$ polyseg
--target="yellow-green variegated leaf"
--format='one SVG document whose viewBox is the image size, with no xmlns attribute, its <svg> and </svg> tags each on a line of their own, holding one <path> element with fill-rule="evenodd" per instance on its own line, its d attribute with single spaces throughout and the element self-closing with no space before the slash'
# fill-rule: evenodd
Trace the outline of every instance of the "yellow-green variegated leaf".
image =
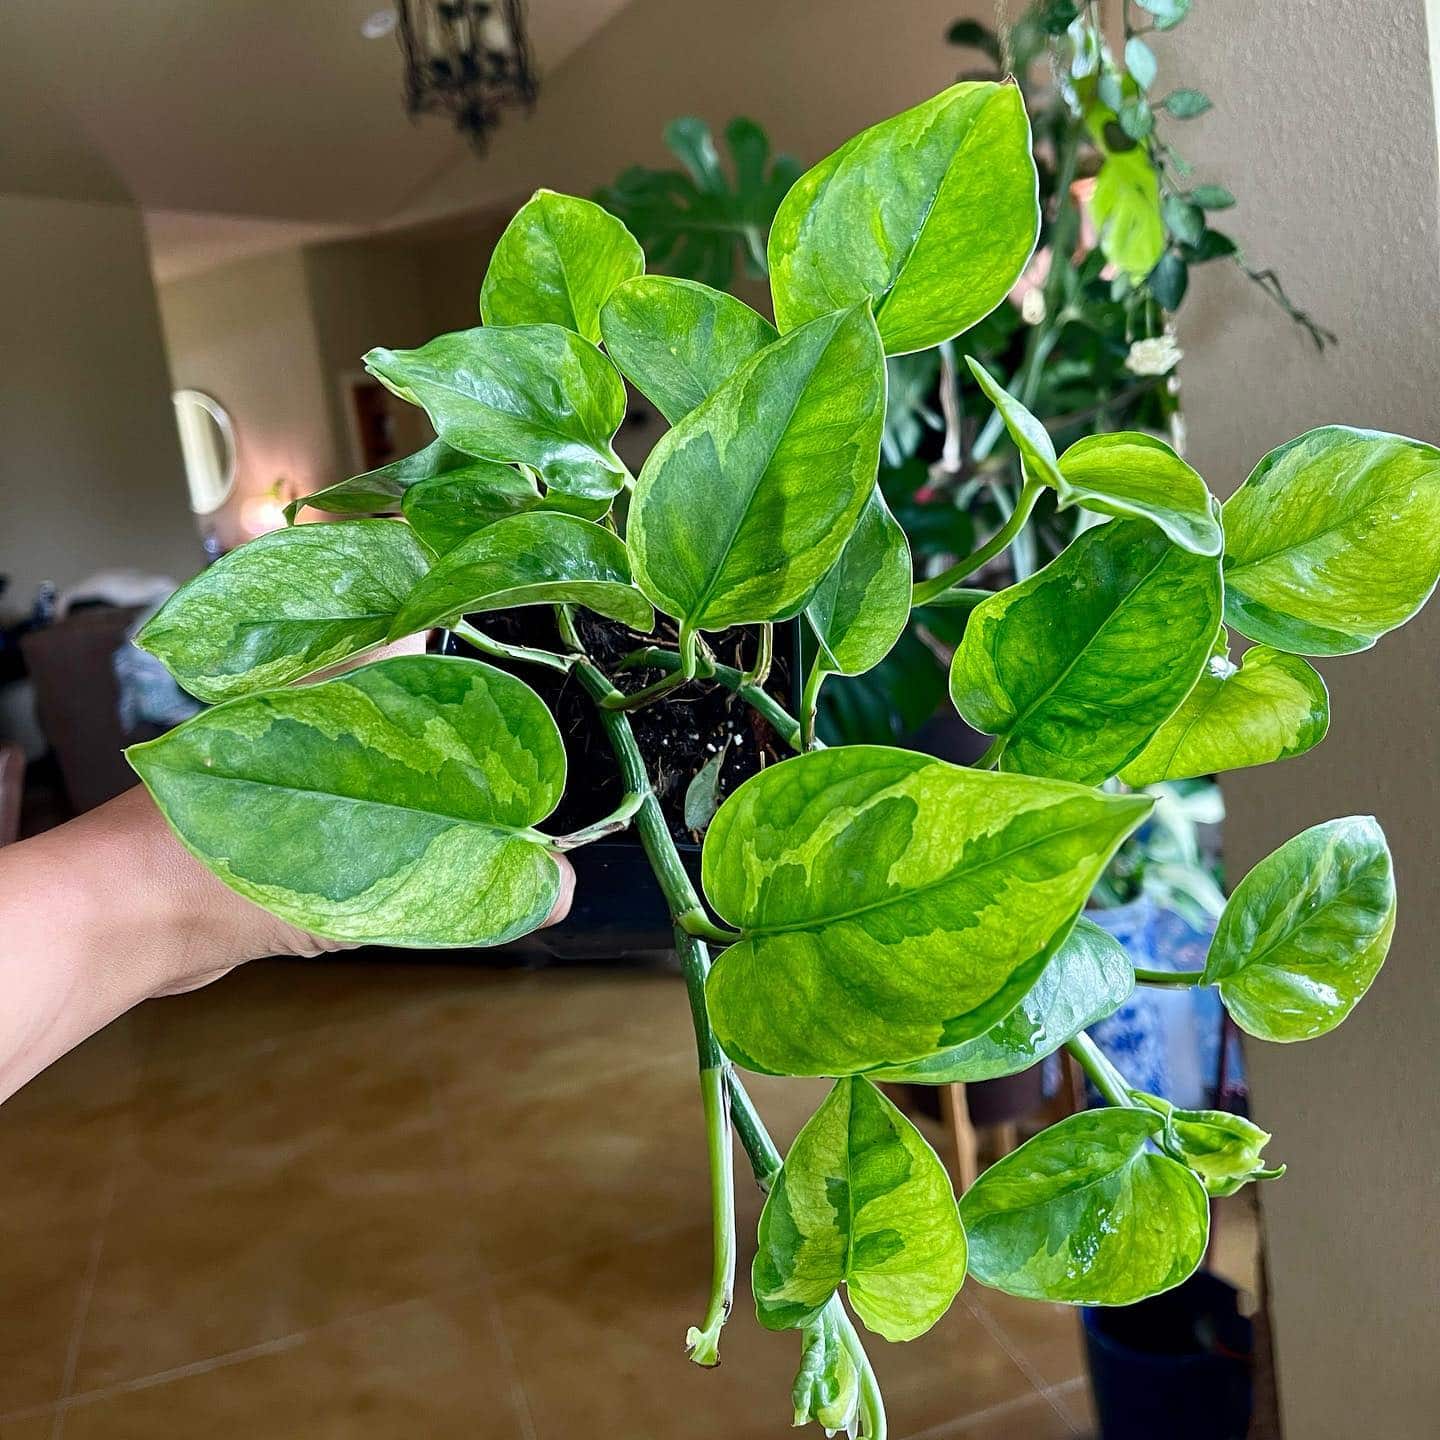
<svg viewBox="0 0 1440 1440">
<path fill-rule="evenodd" d="M 873 668 L 889 653 L 909 621 L 912 592 L 912 565 L 908 541 L 877 486 L 873 488 L 855 528 L 837 560 L 807 604 L 805 614 L 819 642 L 819 660 L 824 669 L 852 676 Z"/>
<path fill-rule="evenodd" d="M 1120 779 L 1133 786 L 1183 779 L 1274 762 L 1307 752 L 1324 738 L 1329 724 L 1328 692 L 1320 675 L 1300 657 L 1264 646 L 1254 646 L 1243 654 L 1239 668 L 1222 656 L 1213 656 L 1184 702 L 1157 731 L 1141 753 L 1120 772 Z"/>
<path fill-rule="evenodd" d="M 1186 1166 L 1150 1148 L 1161 1139 L 1165 1122 L 1150 1109 L 1107 1108 L 1074 1115 L 1047 1129 L 989 1168 L 961 1199 L 961 1212 L 970 1245 L 970 1271 L 979 1282 L 1023 1298 L 1093 1305 L 1128 1305 L 1178 1285 L 1198 1267 L 1209 1239 L 1209 1202 L 1204 1187 Z"/>
<path fill-rule="evenodd" d="M 798 756 L 752 777 L 724 802 L 706 834 L 702 863 L 704 888 L 714 908 L 743 935 L 713 966 L 707 992 L 711 1021 L 728 1054 L 750 1068 L 784 1074 L 841 1075 L 916 1060 L 980 1036 L 1009 1014 L 1042 973 L 1114 850 L 1151 809 L 1148 796 L 1117 796 L 1030 776 L 977 772 L 908 751 L 880 746 L 845 746 Z"/>
<path fill-rule="evenodd" d="M 1085 531 L 1053 562 L 1028 579 L 983 601 L 971 614 L 950 674 L 951 697 L 966 721 L 1001 740 L 1000 768 L 1094 784 L 1115 775 L 1133 759 L 1191 690 L 1209 658 L 1221 620 L 1222 588 L 1219 560 L 1179 548 L 1148 521 L 1114 521 Z"/>
<path fill-rule="evenodd" d="M 1340 655 L 1367 649 L 1382 635 L 1406 622 L 1428 600 L 1440 575 L 1440 449 L 1397 435 L 1332 426 L 1312 430 L 1269 453 L 1224 505 L 1226 621 L 1253 640 L 1301 655 Z"/>
<path fill-rule="evenodd" d="M 625 544 L 610 530 L 584 519 L 562 513 L 532 512 L 500 520 L 466 539 L 445 554 L 412 593 L 391 626 L 391 639 L 434 627 L 451 627 L 462 615 L 539 604 L 569 603 L 582 605 L 640 631 L 653 628 L 654 614 L 646 598 L 633 586 Z"/>
<path fill-rule="evenodd" d="M 383 642 L 407 595 L 427 572 L 427 553 L 405 525 L 395 521 L 372 519 L 293 527 L 268 533 L 229 553 L 181 587 L 143 627 L 135 643 L 162 661 L 182 687 L 211 703 L 286 684 L 358 654 Z"/>
<path fill-rule="evenodd" d="M 501 519 L 539 507 L 544 503 L 532 473 L 498 462 L 463 456 L 465 463 L 449 471 L 416 482 L 407 489 L 400 503 L 403 515 L 413 529 L 437 555 L 446 553 L 471 535 Z"/>
<path fill-rule="evenodd" d="M 644 272 L 644 255 L 640 245 L 621 221 L 591 201 L 541 188 L 514 216 L 496 244 L 479 295 L 480 314 L 487 327 L 549 323 L 565 327 L 596 343 L 600 338 L 599 312 L 615 286 Z"/>
<path fill-rule="evenodd" d="M 1243 1116 L 1224 1111 L 1180 1109 L 1162 1097 L 1132 1090 L 1131 1097 L 1163 1117 L 1165 1128 L 1160 1142 L 1167 1153 L 1198 1174 L 1209 1195 L 1221 1197 L 1233 1194 L 1251 1180 L 1279 1178 L 1284 1172 L 1285 1166 L 1266 1167 L 1261 1153 L 1272 1136 Z"/>
<path fill-rule="evenodd" d="M 752 1277 L 758 1318 L 765 1327 L 778 1330 L 812 1324 L 843 1282 L 853 1309 L 867 1327 L 892 1341 L 910 1340 L 925 1332 L 945 1313 L 964 1280 L 967 1249 L 949 1176 L 935 1154 L 910 1121 L 867 1080 L 857 1077 L 840 1079 L 793 1144 L 762 1211 Z"/>
<path fill-rule="evenodd" d="M 860 133 L 797 180 L 780 206 L 770 231 L 768 257 L 777 323 L 782 333 L 843 306 L 871 299 L 887 355 L 928 349 L 969 328 L 1000 304 L 1025 268 L 1039 232 L 1037 181 L 1023 96 L 1016 85 L 966 82 Z"/>
<path fill-rule="evenodd" d="M 1011 1013 L 978 1038 L 907 1065 L 870 1072 L 879 1081 L 930 1084 L 977 1081 L 1015 1074 L 1039 1062 L 1082 1031 L 1113 1014 L 1134 991 L 1134 971 L 1125 950 L 1113 936 L 1082 916 L 1050 959 L 1036 982 Z"/>
<path fill-rule="evenodd" d="M 621 488 L 626 472 L 610 443 L 624 415 L 624 385 L 610 361 L 592 344 L 566 328 L 551 324 L 478 327 L 441 336 L 414 350 L 374 349 L 365 356 L 366 368 L 399 397 L 424 408 L 442 441 L 465 453 L 506 463 L 525 464 L 540 472 L 549 488 L 582 500 L 605 502 Z"/>
<path fill-rule="evenodd" d="M 1387 954 L 1395 923 L 1396 901 L 1391 858 L 1383 833 L 1373 817 L 1348 817 L 1319 824 L 1297 835 L 1258 863 L 1235 888 L 1221 916 L 1207 956 L 1203 983 L 1218 984 L 1222 1001 L 1240 1028 L 1260 1039 L 1289 1043 L 1323 1035 L 1341 1023 L 1373 982 Z"/>
<path fill-rule="evenodd" d="M 290 502 L 284 509 L 288 523 L 294 524 L 300 509 L 311 508 L 331 514 L 362 515 L 393 513 L 401 510 L 404 494 L 412 485 L 436 476 L 450 474 L 480 462 L 437 440 L 421 450 L 372 471 L 343 480 Z"/>
<path fill-rule="evenodd" d="M 1026 478 L 1059 489 L 1063 482 L 1052 441 L 1043 423 L 1019 400 L 1002 387 L 974 357 L 966 356 L 966 363 L 983 392 L 995 407 L 1020 455 Z"/>
<path fill-rule="evenodd" d="M 792 1389 L 793 1425 L 799 1427 L 812 1422 L 821 1425 L 829 1435 L 853 1430 L 859 1403 L 859 1373 L 840 1328 L 835 1305 L 825 1307 L 815 1319 L 801 1327 L 802 1357 Z"/>
<path fill-rule="evenodd" d="M 227 885 L 302 930 L 344 941 L 430 948 L 500 944 L 544 923 L 559 897 L 561 871 L 543 836 L 531 829 L 553 809 L 563 791 L 566 758 L 558 730 L 543 703 L 522 681 L 477 662 L 455 658 L 409 656 L 385 660 L 315 685 L 265 692 L 208 710 L 156 740 L 129 749 L 127 756 L 184 846 Z"/>
<path fill-rule="evenodd" d="M 637 584 L 661 611 L 694 628 L 709 630 L 789 618 L 799 610 L 838 557 L 875 483 L 887 388 L 884 360 L 869 307 L 862 305 L 799 326 L 743 363 L 714 393 L 661 438 L 642 469 L 630 506 L 627 533 Z"/>
<path fill-rule="evenodd" d="M 771 323 L 737 298 L 691 280 L 665 276 L 640 276 L 616 288 L 599 315 L 606 350 L 623 375 L 656 406 L 669 424 L 676 424 L 712 394 L 743 363 L 778 337 Z"/>
<path fill-rule="evenodd" d="M 1166 239 L 1158 177 L 1146 147 L 1140 144 L 1131 149 L 1107 154 L 1097 174 L 1087 207 L 1097 230 L 1103 255 L 1137 286 L 1145 280 L 1165 253 Z"/>
</svg>

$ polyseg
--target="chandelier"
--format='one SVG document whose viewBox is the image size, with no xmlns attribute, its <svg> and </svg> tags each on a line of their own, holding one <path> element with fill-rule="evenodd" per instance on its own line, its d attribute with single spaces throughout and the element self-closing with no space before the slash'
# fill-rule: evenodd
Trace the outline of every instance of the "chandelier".
<svg viewBox="0 0 1440 1440">
<path fill-rule="evenodd" d="M 405 104 L 412 118 L 424 113 L 449 112 L 458 128 L 482 151 L 505 106 L 532 105 L 538 88 L 525 29 L 523 0 L 398 0 L 397 13 L 399 36 L 405 60 Z"/>
</svg>

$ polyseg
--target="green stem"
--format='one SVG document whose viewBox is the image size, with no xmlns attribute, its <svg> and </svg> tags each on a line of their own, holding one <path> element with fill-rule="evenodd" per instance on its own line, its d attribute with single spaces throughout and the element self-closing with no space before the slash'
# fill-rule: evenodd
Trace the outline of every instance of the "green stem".
<svg viewBox="0 0 1440 1440">
<path fill-rule="evenodd" d="M 984 544 L 971 554 L 931 579 L 919 583 L 914 586 L 912 602 L 915 606 L 926 604 L 967 578 L 993 558 L 1005 550 L 1025 526 L 1044 486 L 1027 478 L 1014 509 L 1002 527 Z"/>
<path fill-rule="evenodd" d="M 696 678 L 699 666 L 695 632 L 683 630 L 680 637 L 679 666 L 676 671 L 638 690 L 627 694 L 619 691 L 607 680 L 608 692 L 598 703 L 606 710 L 628 711 L 652 704 L 676 689 Z"/>
<path fill-rule="evenodd" d="M 737 1254 L 732 1145 L 727 1115 L 726 1068 L 723 1064 L 702 1070 L 700 1079 L 710 1163 L 712 1218 L 714 1241 L 711 1296 L 702 1327 L 689 1329 L 686 1340 L 691 1360 L 708 1368 L 719 1364 L 719 1336 L 732 1308 Z"/>
<path fill-rule="evenodd" d="M 1066 1048 L 1079 1064 L 1096 1088 L 1109 1104 L 1121 1107 L 1134 1107 L 1129 1093 L 1130 1088 L 1124 1078 L 1104 1054 L 1090 1036 L 1082 1031 L 1066 1044 Z"/>
<path fill-rule="evenodd" d="M 827 673 L 822 667 L 818 654 L 804 682 L 801 702 L 800 729 L 800 747 L 803 752 L 816 748 L 816 724 L 820 690 Z"/>
<path fill-rule="evenodd" d="M 768 680 L 773 661 L 774 649 L 774 623 L 765 622 L 759 628 L 757 655 L 754 666 L 744 672 L 743 683 L 749 686 L 763 686 Z"/>
<path fill-rule="evenodd" d="M 709 919 L 703 909 L 697 909 L 675 916 L 675 924 L 689 936 L 724 946 L 733 945 L 742 938 L 740 933 L 717 924 Z"/>
<path fill-rule="evenodd" d="M 1008 742 L 1008 736 L 998 736 L 970 768 L 981 770 L 988 770 L 996 768 L 1000 757 Z"/>
<path fill-rule="evenodd" d="M 637 793 L 628 793 L 611 814 L 596 822 L 563 836 L 553 837 L 547 842 L 552 850 L 561 852 L 571 850 L 620 832 L 628 828 L 631 820 L 643 803 L 644 795 Z"/>
<path fill-rule="evenodd" d="M 852 1322 L 836 1294 L 829 1302 L 839 1333 L 859 1372 L 860 1396 L 859 1406 L 860 1418 L 859 1435 L 865 1440 L 887 1440 L 887 1422 L 883 1399 L 875 1373 Z"/>
<path fill-rule="evenodd" d="M 1137 982 L 1153 986 L 1178 987 L 1190 987 L 1204 984 L 1203 971 L 1174 972 L 1136 967 L 1134 974 Z"/>
<path fill-rule="evenodd" d="M 768 1195 L 782 1167 L 783 1159 L 758 1114 L 751 1098 L 737 1075 L 732 1071 L 728 1081 L 732 1122 L 750 1161 L 755 1180 L 760 1189 Z"/>
<path fill-rule="evenodd" d="M 575 662 L 576 655 L 560 655 L 549 651 L 508 644 L 494 639 L 463 620 L 448 628 L 481 652 L 496 657 L 524 663 L 536 664 L 567 674 Z"/>
</svg>

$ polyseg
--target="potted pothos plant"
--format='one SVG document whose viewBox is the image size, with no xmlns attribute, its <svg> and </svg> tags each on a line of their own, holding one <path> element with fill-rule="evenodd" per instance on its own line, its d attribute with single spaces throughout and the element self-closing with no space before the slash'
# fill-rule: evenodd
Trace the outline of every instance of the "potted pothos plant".
<svg viewBox="0 0 1440 1440">
<path fill-rule="evenodd" d="M 668 908 L 691 1002 L 713 1187 L 714 1261 L 709 1300 L 687 1340 L 695 1363 L 716 1364 L 737 1261 L 731 1130 L 767 1194 L 751 1272 L 759 1323 L 799 1336 L 795 1420 L 881 1437 L 885 1408 L 855 1321 L 890 1342 L 923 1335 L 969 1277 L 1021 1297 L 1115 1306 L 1166 1290 L 1194 1271 L 1207 1247 L 1209 1196 L 1279 1172 L 1261 1153 L 1267 1134 L 1238 1116 L 1178 1110 L 1133 1089 L 1082 1033 L 1141 984 L 1213 985 L 1243 1030 L 1282 1043 L 1326 1033 L 1345 1018 L 1380 970 L 1396 916 L 1390 856 L 1376 821 L 1352 816 L 1314 826 L 1259 863 L 1230 896 L 1202 971 L 1139 973 L 1081 910 L 1108 861 L 1153 805 L 1126 786 L 1283 760 L 1320 740 L 1328 700 L 1305 657 L 1365 650 L 1420 608 L 1440 573 L 1440 452 L 1403 437 L 1331 426 L 1267 454 L 1224 506 L 1161 440 L 1128 432 L 1093 437 L 1057 456 L 1045 429 L 983 369 L 977 375 L 1023 454 L 1022 520 L 1044 492 L 1099 519 L 1041 571 L 992 595 L 970 588 L 975 556 L 922 583 L 965 620 L 949 684 L 959 712 L 994 740 L 972 768 L 890 746 L 818 744 L 814 718 L 820 689 L 877 664 L 906 624 L 915 588 L 906 542 L 877 489 L 888 358 L 960 336 L 1002 300 L 1030 259 L 1039 221 L 1028 117 L 1014 85 L 965 82 L 857 136 L 794 182 L 767 240 L 776 324 L 704 284 L 642 274 L 642 251 L 619 221 L 585 200 L 539 191 L 498 243 L 479 299 L 482 324 L 411 350 L 371 350 L 368 370 L 430 416 L 440 439 L 383 477 L 344 482 L 322 502 L 403 515 L 298 526 L 260 537 L 181 588 L 139 637 L 211 709 L 128 755 L 181 842 L 227 884 L 298 926 L 344 940 L 426 947 L 496 945 L 539 926 L 559 894 L 558 852 L 633 824 Z M 1021 1068 L 1065 1045 L 1109 1103 L 1055 1124 L 991 1167 L 957 1202 L 943 1165 L 878 1082 L 941 1082 Z M 634 730 L 636 713 L 720 685 L 754 704 L 793 753 L 725 794 L 704 836 L 700 888 L 680 862 Z M 625 790 L 614 811 L 564 834 L 543 827 L 567 784 L 563 737 L 536 690 L 482 658 L 389 657 L 313 684 L 295 682 L 382 643 L 438 627 L 462 633 L 485 655 L 566 679 L 594 708 Z M 749 1097 L 740 1071 L 835 1078 L 830 1094 L 782 1157 Z M 801 615 L 818 643 L 794 714 L 760 686 L 771 627 Z M 676 643 L 645 650 L 657 677 L 635 688 L 590 640 L 593 614 L 642 638 L 671 621 Z M 635 477 L 611 446 L 625 407 L 624 375 L 671 425 Z M 552 607 L 551 648 L 496 639 L 495 618 L 522 606 Z M 711 640 L 740 626 L 758 639 L 748 671 L 720 663 Z M 1255 643 L 1232 662 L 1224 625 Z"/>
</svg>

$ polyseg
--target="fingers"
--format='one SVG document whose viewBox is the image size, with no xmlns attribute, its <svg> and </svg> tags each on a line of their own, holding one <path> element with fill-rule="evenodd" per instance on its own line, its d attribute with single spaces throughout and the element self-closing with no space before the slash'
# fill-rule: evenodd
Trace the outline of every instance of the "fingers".
<svg viewBox="0 0 1440 1440">
<path fill-rule="evenodd" d="M 570 909 L 573 897 L 575 878 L 573 867 L 564 855 L 553 856 L 560 868 L 560 891 L 554 906 L 543 924 L 542 928 L 556 924 L 565 919 Z"/>
</svg>

